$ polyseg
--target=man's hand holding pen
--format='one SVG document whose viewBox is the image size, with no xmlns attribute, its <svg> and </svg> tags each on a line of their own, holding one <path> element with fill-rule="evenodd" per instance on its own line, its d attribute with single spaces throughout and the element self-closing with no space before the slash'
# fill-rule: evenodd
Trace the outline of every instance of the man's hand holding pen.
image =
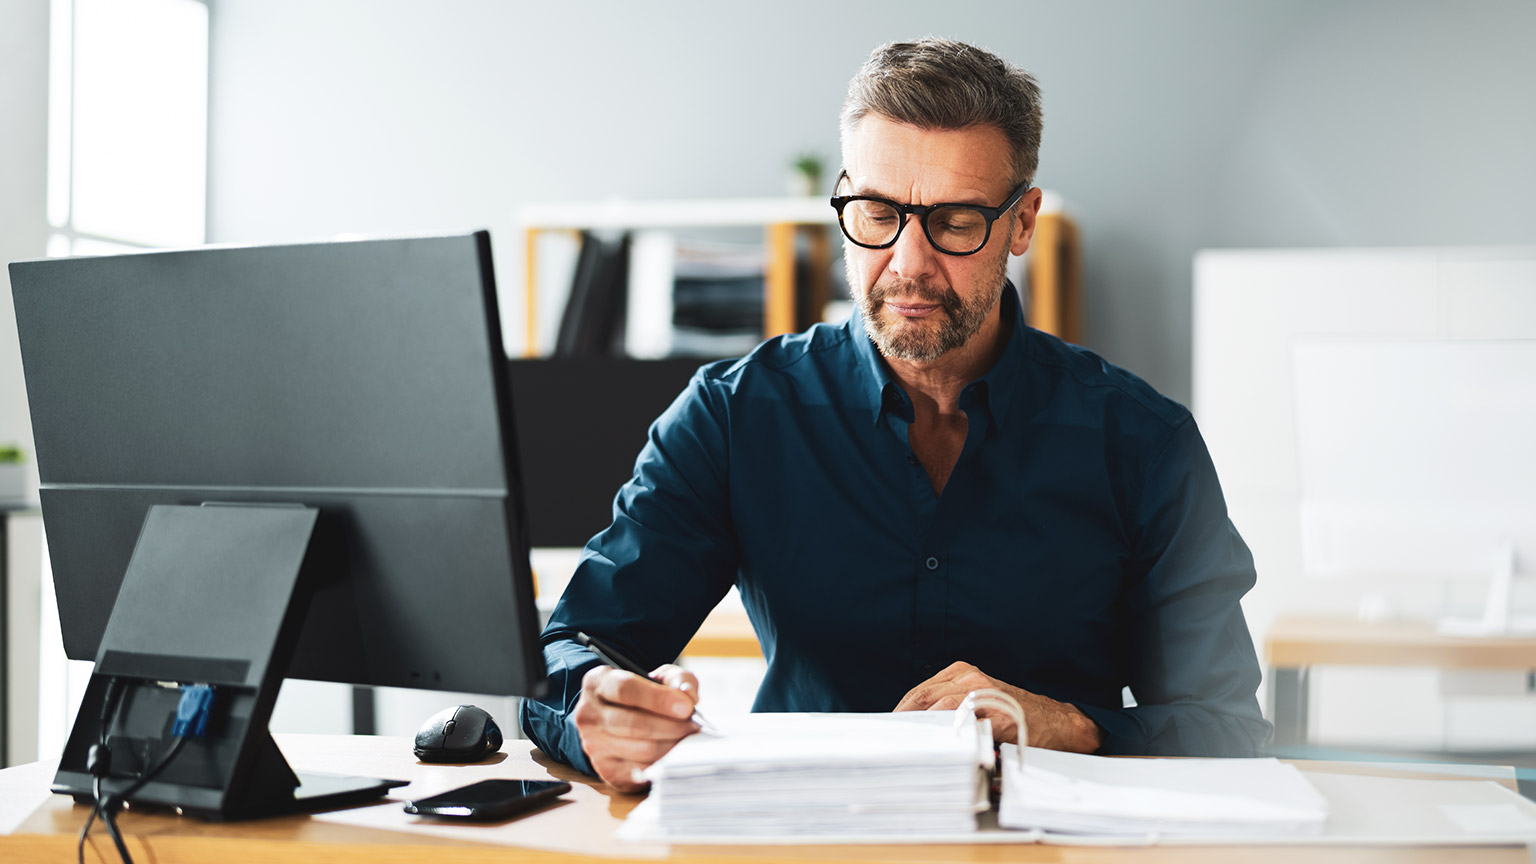
<svg viewBox="0 0 1536 864">
<path fill-rule="evenodd" d="M 651 765 L 681 740 L 701 730 L 692 719 L 698 696 L 698 681 L 691 672 L 670 663 L 653 670 L 647 678 L 610 666 L 596 666 L 585 674 L 573 718 L 581 737 L 583 748 L 598 775 L 620 792 L 642 792 L 647 784 L 634 780 L 635 772 Z"/>
</svg>

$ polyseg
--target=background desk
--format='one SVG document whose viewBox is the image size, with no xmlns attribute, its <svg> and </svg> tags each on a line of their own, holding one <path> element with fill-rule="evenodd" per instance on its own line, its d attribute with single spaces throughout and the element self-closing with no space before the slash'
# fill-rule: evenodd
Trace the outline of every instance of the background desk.
<svg viewBox="0 0 1536 864">
<path fill-rule="evenodd" d="M 761 647 L 747 614 L 743 609 L 728 607 L 722 604 L 713 610 L 684 650 L 682 657 L 747 658 L 759 658 L 763 656 Z"/>
<path fill-rule="evenodd" d="M 0 768 L 8 765 L 10 693 L 11 684 L 8 673 L 10 662 L 10 643 L 8 598 L 10 591 L 9 568 L 9 520 L 14 515 L 35 515 L 40 512 L 36 502 L 21 500 L 2 500 L 0 504 Z"/>
<path fill-rule="evenodd" d="M 1323 665 L 1384 666 L 1415 666 L 1460 669 L 1536 669 L 1536 637 L 1453 637 L 1438 635 L 1432 622 L 1391 622 L 1367 623 L 1351 618 L 1281 617 L 1270 627 L 1266 647 L 1276 746 L 1305 746 L 1308 737 L 1309 669 Z"/>
<path fill-rule="evenodd" d="M 412 785 L 394 791 L 397 799 L 419 797 L 490 777 L 557 778 L 570 780 L 575 788 L 566 801 L 506 823 L 485 826 L 433 824 L 405 814 L 397 801 L 312 816 L 300 815 L 244 823 L 207 823 L 156 812 L 124 812 L 119 821 L 135 860 L 158 864 L 316 861 L 391 864 L 398 862 L 480 862 L 503 861 L 563 862 L 684 860 L 689 862 L 840 861 L 923 862 L 1075 862 L 1098 861 L 1159 862 L 1351 862 L 1530 862 L 1525 849 L 1517 847 L 1448 848 L 1241 847 L 1104 848 L 1025 845 L 832 846 L 668 846 L 625 843 L 614 838 L 616 828 L 642 798 L 618 794 L 544 758 L 525 742 L 511 741 L 499 762 L 469 766 L 429 766 L 414 761 L 407 738 L 356 736 L 280 735 L 277 741 L 296 768 L 409 779 Z M 77 833 L 88 809 L 46 792 L 54 770 L 51 764 L 35 763 L 0 771 L 0 862 L 73 861 Z M 87 860 L 117 860 L 105 831 L 97 827 L 88 843 Z M 1307 771 L 1370 771 L 1370 767 L 1307 762 Z"/>
</svg>

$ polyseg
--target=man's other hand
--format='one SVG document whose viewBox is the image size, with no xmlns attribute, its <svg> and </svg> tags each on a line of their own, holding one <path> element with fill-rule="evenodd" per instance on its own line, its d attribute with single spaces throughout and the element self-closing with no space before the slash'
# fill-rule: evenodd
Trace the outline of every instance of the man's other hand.
<svg viewBox="0 0 1536 864">
<path fill-rule="evenodd" d="M 671 664 L 656 668 L 647 679 L 623 670 L 600 665 L 584 674 L 581 693 L 572 715 L 588 759 L 600 777 L 619 791 L 629 793 L 645 791 L 647 783 L 635 781 L 634 773 L 653 764 L 679 741 L 700 729 L 690 718 L 698 697 L 698 681 L 692 673 Z"/>
<path fill-rule="evenodd" d="M 990 677 L 968 662 L 955 662 L 906 694 L 893 710 L 900 711 L 956 709 L 970 691 L 989 688 L 1001 690 L 1016 699 L 1023 709 L 1027 727 L 1027 745 L 1051 749 L 1088 753 L 1096 751 L 1102 742 L 1102 730 L 1075 706 L 1032 693 Z M 999 742 L 1018 743 L 1018 729 L 1012 717 L 1005 712 L 983 707 L 981 714 L 992 721 L 994 739 Z"/>
</svg>

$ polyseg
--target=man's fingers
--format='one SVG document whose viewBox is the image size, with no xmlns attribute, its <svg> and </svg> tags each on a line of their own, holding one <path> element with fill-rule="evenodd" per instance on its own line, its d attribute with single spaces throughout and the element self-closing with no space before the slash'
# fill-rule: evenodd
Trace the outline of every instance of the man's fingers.
<svg viewBox="0 0 1536 864">
<path fill-rule="evenodd" d="M 605 701 L 600 697 L 590 697 L 585 692 L 573 713 L 573 720 L 584 738 L 594 730 L 609 735 L 638 739 L 665 741 L 675 741 L 694 733 L 699 729 L 691 720 L 657 715 L 650 712 Z"/>
<path fill-rule="evenodd" d="M 583 691 L 606 702 L 652 713 L 664 717 L 685 719 L 691 716 L 693 709 L 693 700 L 689 695 L 657 682 L 618 669 L 598 668 L 587 674 L 583 680 Z"/>
<path fill-rule="evenodd" d="M 651 679 L 686 695 L 696 705 L 699 698 L 699 683 L 694 673 L 674 664 L 666 664 L 650 672 Z"/>
<path fill-rule="evenodd" d="M 941 682 L 937 684 L 925 684 L 907 694 L 894 710 L 904 711 L 938 710 L 946 708 L 952 709 L 958 707 L 970 688 L 957 686 L 952 682 Z"/>
<path fill-rule="evenodd" d="M 699 731 L 691 717 L 698 687 L 697 678 L 676 666 L 658 667 L 655 680 L 609 667 L 594 667 L 582 679 L 582 691 L 572 716 L 594 770 L 608 783 L 623 792 L 641 792 L 647 784 L 633 780 L 634 771 L 648 767 L 672 749 L 679 740 Z"/>
<path fill-rule="evenodd" d="M 908 692 L 893 710 L 898 711 L 912 711 L 925 710 L 937 699 L 941 692 L 938 687 L 925 683 Z"/>
<path fill-rule="evenodd" d="M 637 793 L 645 791 L 649 783 L 635 780 L 636 772 L 644 769 L 647 765 L 620 759 L 600 758 L 593 760 L 593 768 L 603 780 L 620 792 L 629 793 Z"/>
<path fill-rule="evenodd" d="M 594 704 L 594 710 L 600 713 L 597 724 L 610 734 L 628 738 L 663 741 L 675 741 L 694 733 L 699 729 L 690 719 L 664 717 L 636 709 L 605 703 Z"/>
<path fill-rule="evenodd" d="M 676 738 L 664 739 L 640 738 L 608 733 L 602 730 L 594 730 L 589 734 L 583 733 L 583 744 L 591 756 L 592 752 L 600 753 L 604 758 L 614 758 L 636 763 L 641 767 L 647 766 L 659 759 L 673 748 L 680 739 Z"/>
<path fill-rule="evenodd" d="M 980 673 L 979 669 L 974 665 L 964 661 L 955 661 L 930 679 L 931 681 L 954 680 L 973 673 Z"/>
<path fill-rule="evenodd" d="M 962 696 L 965 692 L 995 685 L 993 681 L 972 664 L 964 661 L 955 661 L 907 693 L 893 710 L 897 711 L 928 710 L 938 707 L 935 703 L 949 693 L 959 691 Z M 958 703 L 947 707 L 957 707 Z"/>
<path fill-rule="evenodd" d="M 926 710 L 934 711 L 941 710 L 953 710 L 959 707 L 963 700 L 965 695 L 964 693 L 948 693 L 935 700 L 928 706 Z"/>
</svg>

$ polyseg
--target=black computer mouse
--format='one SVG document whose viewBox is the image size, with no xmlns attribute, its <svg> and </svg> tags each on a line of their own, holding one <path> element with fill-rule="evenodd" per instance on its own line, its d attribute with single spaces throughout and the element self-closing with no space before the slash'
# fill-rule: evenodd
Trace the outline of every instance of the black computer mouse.
<svg viewBox="0 0 1536 864">
<path fill-rule="evenodd" d="M 476 762 L 499 750 L 503 742 L 503 735 L 496 722 L 485 710 L 473 705 L 462 705 L 446 709 L 428 718 L 415 737 L 414 750 L 416 756 L 422 761 L 455 763 Z"/>
</svg>

